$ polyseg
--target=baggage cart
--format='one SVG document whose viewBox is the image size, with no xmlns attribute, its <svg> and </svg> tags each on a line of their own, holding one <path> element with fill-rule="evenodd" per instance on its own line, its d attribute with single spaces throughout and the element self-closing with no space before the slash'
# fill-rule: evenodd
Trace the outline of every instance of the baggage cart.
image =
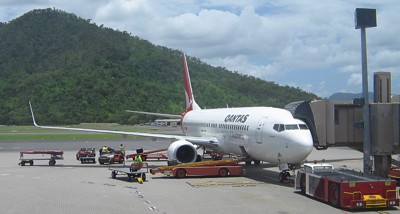
<svg viewBox="0 0 400 214">
<path fill-rule="evenodd" d="M 22 150 L 24 151 L 20 151 L 20 161 L 19 165 L 24 166 L 29 163 L 32 166 L 36 160 L 48 160 L 49 162 L 49 166 L 53 166 L 56 164 L 56 160 L 63 160 L 63 154 L 64 154 L 63 150 Z M 48 157 L 44 156 L 46 155 L 50 155 Z"/>
</svg>

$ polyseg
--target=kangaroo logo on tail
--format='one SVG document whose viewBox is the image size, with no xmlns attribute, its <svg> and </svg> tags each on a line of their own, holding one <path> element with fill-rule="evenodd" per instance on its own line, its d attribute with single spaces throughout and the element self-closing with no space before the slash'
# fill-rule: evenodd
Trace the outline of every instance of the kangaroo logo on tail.
<svg viewBox="0 0 400 214">
<path fill-rule="evenodd" d="M 185 112 L 187 112 L 193 110 L 199 110 L 201 109 L 197 104 L 194 99 L 194 97 L 191 84 L 189 72 L 188 68 L 185 54 L 184 53 L 182 57 L 183 69 L 184 84 L 185 92 Z"/>
</svg>

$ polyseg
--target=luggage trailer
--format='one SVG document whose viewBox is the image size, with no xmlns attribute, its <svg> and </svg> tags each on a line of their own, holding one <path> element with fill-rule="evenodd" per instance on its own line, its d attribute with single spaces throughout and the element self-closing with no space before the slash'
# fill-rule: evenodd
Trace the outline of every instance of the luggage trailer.
<svg viewBox="0 0 400 214">
<path fill-rule="evenodd" d="M 231 176 L 242 176 L 244 173 L 244 169 L 240 166 L 238 166 L 238 159 L 224 159 L 224 160 L 193 162 L 195 163 L 177 164 L 178 165 L 159 167 L 154 169 L 150 169 L 151 174 L 161 173 L 167 176 L 173 176 L 177 178 L 184 178 L 188 176 L 218 176 L 222 177 Z"/>
<path fill-rule="evenodd" d="M 64 154 L 63 150 L 22 150 L 24 151 L 20 151 L 20 161 L 19 165 L 24 166 L 28 163 L 32 166 L 34 164 L 34 160 L 49 160 L 49 166 L 53 166 L 56 164 L 56 160 L 62 160 L 64 159 L 63 154 Z M 49 155 L 49 157 L 44 157 L 45 155 Z M 26 157 L 27 154 L 30 157 Z"/>
<path fill-rule="evenodd" d="M 300 190 L 302 194 L 324 201 L 335 207 L 347 209 L 389 208 L 395 206 L 399 206 L 399 201 L 396 186 L 396 181 L 371 175 L 367 175 L 351 170 L 343 168 L 334 169 L 332 165 L 323 163 L 321 164 L 304 164 L 304 168 L 300 169 L 296 176 L 296 190 Z"/>
<path fill-rule="evenodd" d="M 142 182 L 146 181 L 146 173 L 150 172 L 149 171 L 148 163 L 134 163 L 129 167 L 122 166 L 120 167 L 109 167 L 109 169 L 111 172 L 111 177 L 114 179 L 116 179 L 117 175 L 125 175 L 128 177 L 128 181 L 132 181 L 132 179 L 134 179 L 140 183 L 144 183 Z"/>
</svg>

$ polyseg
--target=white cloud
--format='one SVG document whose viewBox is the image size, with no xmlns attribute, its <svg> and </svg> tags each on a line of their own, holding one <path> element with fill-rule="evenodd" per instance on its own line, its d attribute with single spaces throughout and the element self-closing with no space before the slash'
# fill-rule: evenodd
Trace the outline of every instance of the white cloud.
<svg viewBox="0 0 400 214">
<path fill-rule="evenodd" d="M 352 73 L 347 82 L 348 85 L 355 86 L 360 86 L 362 83 L 362 74 L 360 73 Z"/>
<path fill-rule="evenodd" d="M 138 32 L 149 31 L 148 25 L 151 26 L 153 25 L 156 14 L 146 0 L 112 0 L 114 1 L 109 1 L 105 4 L 99 6 L 96 11 L 94 15 L 94 21 L 114 28 L 123 31 L 133 31 L 133 33 Z M 142 34 L 134 34 L 137 35 L 142 36 Z"/>
<path fill-rule="evenodd" d="M 102 20 L 109 22 L 124 22 L 134 20 L 138 21 L 142 21 L 142 18 L 146 18 L 151 17 L 152 11 L 151 6 L 150 8 L 146 0 L 137 0 L 133 1 L 123 0 L 113 0 L 104 5 L 99 7 L 96 12 L 95 19 Z M 135 19 L 139 18 L 139 20 Z"/>
<path fill-rule="evenodd" d="M 205 61 L 211 65 L 224 67 L 232 71 L 240 71 L 244 74 L 249 75 L 268 80 L 269 78 L 273 76 L 278 75 L 277 71 L 282 69 L 277 67 L 280 66 L 274 63 L 273 63 L 266 65 L 258 65 L 250 64 L 248 59 L 247 56 L 243 55 L 239 55 L 234 57 L 216 58 L 209 58 L 204 59 Z"/>
<path fill-rule="evenodd" d="M 35 5 L 40 5 L 45 4 L 49 2 L 48 0 L 32 0 L 28 1 L 24 0 L 1 0 L 0 3 L 1 5 L 6 6 L 18 6 Z"/>
</svg>

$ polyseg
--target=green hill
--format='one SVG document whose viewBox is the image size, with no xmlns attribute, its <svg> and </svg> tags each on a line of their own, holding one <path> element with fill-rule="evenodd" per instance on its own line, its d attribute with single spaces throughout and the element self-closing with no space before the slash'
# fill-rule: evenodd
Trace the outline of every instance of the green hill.
<svg viewBox="0 0 400 214">
<path fill-rule="evenodd" d="M 0 23 L 0 124 L 11 125 L 31 124 L 28 104 L 28 100 L 32 101 L 37 119 L 41 124 L 74 124 L 84 122 L 115 122 L 123 124 L 133 123 L 146 119 L 142 116 L 126 113 L 126 109 L 178 114 L 183 111 L 184 96 L 182 78 L 181 52 L 152 44 L 145 40 L 129 34 L 94 24 L 73 14 L 53 9 L 42 9 L 29 12 L 18 18 L 6 23 Z M 293 87 L 283 86 L 256 78 L 229 71 L 220 67 L 216 68 L 206 64 L 195 58 L 188 57 L 188 64 L 196 100 L 201 107 L 213 108 L 229 106 L 233 107 L 246 106 L 267 106 L 282 107 L 292 101 L 312 99 L 315 95 Z"/>
</svg>

